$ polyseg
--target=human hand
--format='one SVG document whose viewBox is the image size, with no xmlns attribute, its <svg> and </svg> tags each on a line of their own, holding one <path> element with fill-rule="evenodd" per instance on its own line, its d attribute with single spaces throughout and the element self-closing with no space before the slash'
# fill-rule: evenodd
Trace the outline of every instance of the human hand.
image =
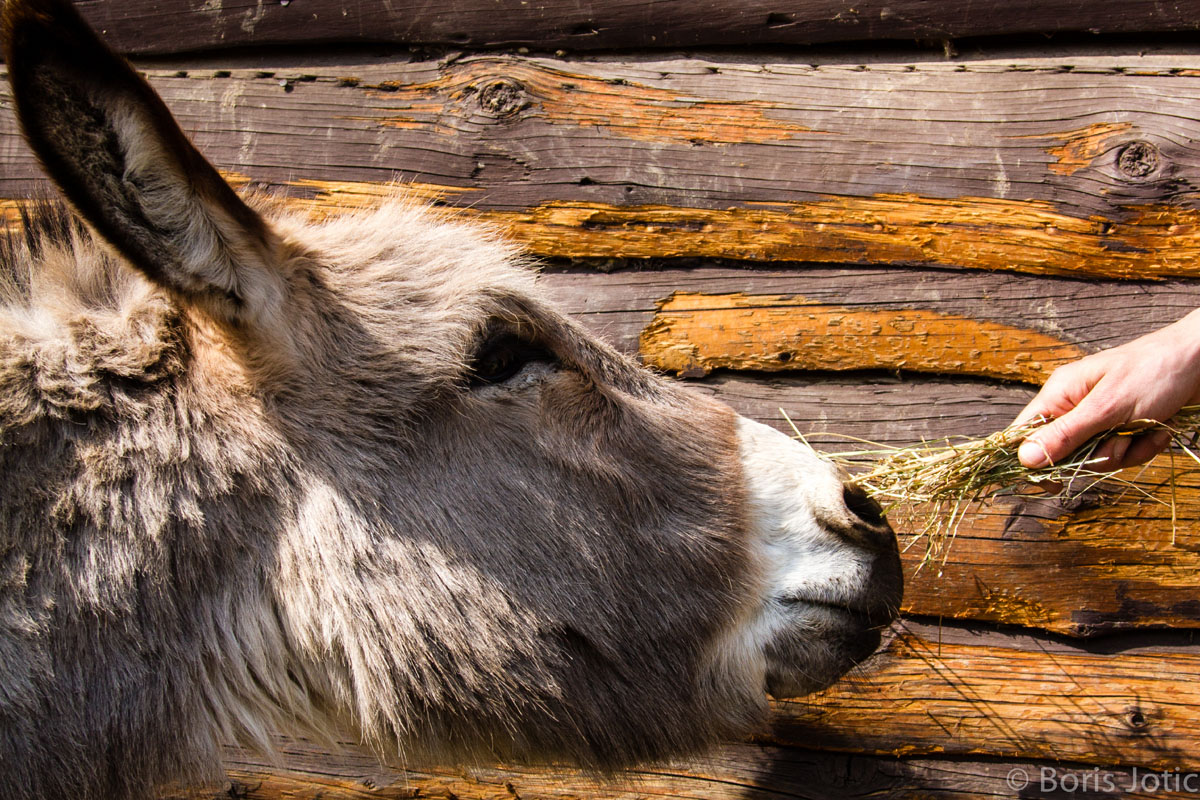
<svg viewBox="0 0 1200 800">
<path fill-rule="evenodd" d="M 1061 461 L 1093 437 L 1119 425 L 1143 419 L 1166 421 L 1184 406 L 1200 402 L 1200 309 L 1175 323 L 1120 346 L 1085 357 L 1055 370 L 1037 395 L 1016 418 L 1015 424 L 1023 424 L 1041 416 L 1054 420 L 1028 436 L 1017 452 L 1020 461 L 1026 468 L 1037 468 Z M 1095 457 L 1108 460 L 1098 467 L 1113 470 L 1146 462 L 1170 443 L 1170 433 L 1158 430 L 1144 434 L 1111 437 L 1096 450 Z"/>
</svg>

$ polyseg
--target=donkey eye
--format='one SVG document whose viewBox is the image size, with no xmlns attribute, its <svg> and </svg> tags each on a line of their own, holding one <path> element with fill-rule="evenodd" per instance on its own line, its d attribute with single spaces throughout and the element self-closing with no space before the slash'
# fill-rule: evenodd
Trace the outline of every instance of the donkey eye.
<svg viewBox="0 0 1200 800">
<path fill-rule="evenodd" d="M 535 362 L 552 362 L 554 359 L 546 349 L 540 346 L 511 333 L 505 333 L 487 339 L 477 353 L 470 368 L 469 379 L 472 386 L 482 386 L 499 384 L 511 379 L 521 372 L 526 365 Z"/>
</svg>

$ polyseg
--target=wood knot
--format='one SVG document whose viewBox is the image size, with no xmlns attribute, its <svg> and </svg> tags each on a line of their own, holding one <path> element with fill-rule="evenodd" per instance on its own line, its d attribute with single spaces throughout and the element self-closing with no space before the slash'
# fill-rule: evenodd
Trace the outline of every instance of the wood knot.
<svg viewBox="0 0 1200 800">
<path fill-rule="evenodd" d="M 1134 141 L 1121 148 L 1117 156 L 1117 166 L 1120 173 L 1127 178 L 1137 180 L 1144 179 L 1158 170 L 1160 162 L 1159 151 L 1152 143 L 1141 141 Z"/>
<path fill-rule="evenodd" d="M 528 105 L 527 97 L 524 86 L 518 82 L 510 79 L 500 79 L 490 83 L 481 90 L 478 96 L 478 102 L 481 109 L 487 113 L 496 117 L 504 117 L 513 115 Z"/>
<path fill-rule="evenodd" d="M 1126 710 L 1123 717 L 1123 721 L 1131 733 L 1139 734 L 1145 733 L 1151 722 L 1144 711 L 1137 707 L 1131 707 Z"/>
</svg>

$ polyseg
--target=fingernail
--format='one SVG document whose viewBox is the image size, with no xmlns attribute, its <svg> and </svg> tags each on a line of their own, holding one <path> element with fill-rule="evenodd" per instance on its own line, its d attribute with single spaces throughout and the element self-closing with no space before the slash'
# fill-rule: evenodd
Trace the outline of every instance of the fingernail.
<svg viewBox="0 0 1200 800">
<path fill-rule="evenodd" d="M 1109 458 L 1109 466 L 1114 466 L 1120 463 L 1123 459 L 1130 446 L 1132 441 L 1131 437 L 1120 437 L 1114 443 L 1112 452 Z"/>
<path fill-rule="evenodd" d="M 1018 458 L 1022 465 L 1029 469 L 1039 469 L 1052 463 L 1047 452 L 1040 442 L 1032 439 L 1026 439 L 1020 446 L 1018 450 Z"/>
</svg>

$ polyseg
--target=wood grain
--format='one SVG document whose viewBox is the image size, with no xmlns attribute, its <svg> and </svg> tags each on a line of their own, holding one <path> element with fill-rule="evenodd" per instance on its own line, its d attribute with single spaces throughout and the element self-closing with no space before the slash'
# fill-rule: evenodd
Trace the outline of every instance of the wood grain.
<svg viewBox="0 0 1200 800">
<path fill-rule="evenodd" d="M 226 780 L 208 790 L 165 790 L 159 800 L 410 800 L 415 797 L 448 800 L 580 800 L 642 800 L 659 797 L 704 800 L 778 800 L 781 796 L 814 800 L 849 800 L 884 797 L 893 800 L 1008 798 L 1014 795 L 1008 776 L 1026 775 L 1034 786 L 1054 787 L 1053 781 L 1081 781 L 1086 774 L 1097 787 L 1111 786 L 1125 798 L 1186 797 L 1185 792 L 1154 790 L 1152 781 L 1144 781 L 1129 768 L 1108 768 L 1095 772 L 1089 768 L 1032 761 L 878 757 L 748 743 L 732 743 L 691 762 L 642 769 L 603 780 L 566 769 L 487 766 L 417 770 L 387 769 L 369 756 L 350 750 L 331 752 L 304 741 L 281 740 L 282 766 L 238 748 L 226 749 L 226 761 L 230 768 Z M 1200 786 L 1194 777 L 1187 786 Z"/>
<path fill-rule="evenodd" d="M 866 198 L 849 198 L 801 204 L 783 204 L 771 209 L 711 209 L 665 206 L 622 207 L 585 203 L 547 203 L 527 212 L 489 212 L 479 216 L 500 226 L 537 256 L 576 258 L 721 258 L 756 261 L 790 261 L 909 265 L 916 264 L 1102 278 L 1198 277 L 1200 250 L 1200 213 L 1163 206 L 1122 207 L 1120 214 L 1130 220 L 1113 224 L 1059 213 L 1040 203 L 969 197 L 943 199 L 920 196 L 879 194 Z"/>
<path fill-rule="evenodd" d="M 802 747 L 817 741 L 825 748 L 904 755 L 935 753 L 1063 760 L 1104 766 L 1119 764 L 1172 769 L 1193 763 L 1200 746 L 1200 724 L 1193 710 L 1200 704 L 1200 654 L 1184 640 L 1179 647 L 1131 647 L 1129 641 L 1117 644 L 1118 652 L 1104 648 L 1080 649 L 1049 639 L 907 623 L 873 660 L 860 681 L 845 681 L 812 698 L 779 703 L 772 741 Z"/>
<path fill-rule="evenodd" d="M 907 581 L 904 606 L 909 612 L 1043 629 L 1076 636 L 1091 636 L 1123 629 L 1146 627 L 1199 628 L 1200 622 L 1200 477 L 1189 457 L 1162 457 L 1129 475 L 1135 486 L 1113 485 L 1070 501 L 1033 497 L 1016 497 L 969 511 L 941 554 L 922 564 L 927 542 L 919 536 L 927 509 L 893 509 L 889 514 L 902 539 L 917 538 L 905 555 Z"/>
<path fill-rule="evenodd" d="M 253 45 L 346 42 L 388 42 L 480 47 L 525 45 L 543 49 L 587 49 L 802 44 L 875 39 L 943 39 L 1010 34 L 1085 33 L 1152 33 L 1197 30 L 1197 14 L 1191 3 L 1157 3 L 1144 0 L 1077 2 L 1070 0 L 993 0 L 968 5 L 907 0 L 871 1 L 850 6 L 830 0 L 806 0 L 784 4 L 754 0 L 732 4 L 656 0 L 650 3 L 627 0 L 568 2 L 561 0 L 505 4 L 501 14 L 489 0 L 452 0 L 436 5 L 400 0 L 383 3 L 347 3 L 334 0 L 300 0 L 280 4 L 240 0 L 164 4 L 141 0 L 82 0 L 81 8 L 92 23 L 107 32 L 116 46 L 130 53 L 158 53 Z"/>
<path fill-rule="evenodd" d="M 590 61 L 491 55 L 436 61 L 268 65 L 257 69 L 150 70 L 152 81 L 218 166 L 292 193 L 294 202 L 325 214 L 376 198 L 389 179 L 416 183 L 425 197 L 440 187 L 444 200 L 507 229 L 537 255 L 559 258 L 723 258 L 740 260 L 937 266 L 1115 278 L 1194 276 L 1200 273 L 1200 118 L 1200 71 L 1185 57 L 1088 59 L 861 66 L 638 58 Z M 40 173 L 7 115 L 0 117 L 0 149 L 7 167 L 0 177 L 0 198 L 27 196 L 41 182 Z"/>
</svg>

